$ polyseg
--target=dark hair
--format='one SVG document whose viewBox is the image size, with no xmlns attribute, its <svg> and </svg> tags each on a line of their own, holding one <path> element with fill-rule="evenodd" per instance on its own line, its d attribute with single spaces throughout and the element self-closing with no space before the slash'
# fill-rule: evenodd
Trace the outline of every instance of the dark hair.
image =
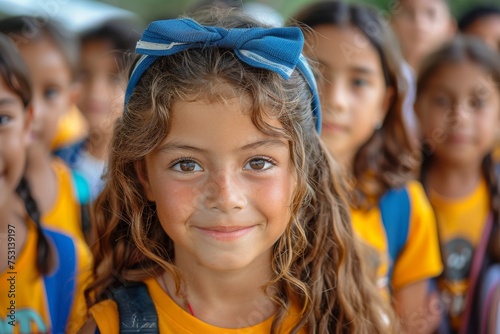
<svg viewBox="0 0 500 334">
<path fill-rule="evenodd" d="M 4 34 L 0 33 L 0 75 L 8 87 L 22 100 L 24 107 L 26 107 L 31 103 L 32 89 L 28 69 L 18 53 L 16 48 L 13 44 Z"/>
<path fill-rule="evenodd" d="M 31 16 L 17 16 L 0 20 L 0 32 L 5 34 L 14 41 L 14 43 L 18 46 L 35 41 L 39 41 L 44 39 L 48 39 L 59 49 L 67 63 L 73 78 L 76 78 L 79 59 L 79 45 L 78 40 L 75 35 L 57 23 L 46 18 Z"/>
<path fill-rule="evenodd" d="M 452 64 L 457 64 L 467 62 L 471 62 L 480 66 L 493 76 L 493 81 L 497 83 L 500 82 L 500 59 L 497 53 L 489 49 L 485 43 L 476 37 L 464 36 L 457 36 L 425 59 L 420 69 L 417 84 L 417 99 L 424 90 L 428 82 L 435 74 L 440 67 Z M 496 164 L 492 156 L 491 151 L 483 158 L 482 165 L 482 172 L 487 181 L 491 202 L 491 209 L 493 213 L 494 221 L 494 232 L 491 236 L 489 249 L 491 254 L 496 261 L 500 261 L 500 230 L 499 226 L 500 212 L 500 202 L 499 175 L 496 170 Z M 427 173 L 433 161 L 433 148 L 428 143 L 424 143 L 423 152 L 422 151 L 423 161 L 421 171 L 421 179 L 424 185 Z"/>
<path fill-rule="evenodd" d="M 413 178 L 416 164 L 411 163 L 412 147 L 410 140 L 403 124 L 402 111 L 403 102 L 407 92 L 407 86 L 402 72 L 403 64 L 403 58 L 396 44 L 396 40 L 387 25 L 374 9 L 364 5 L 346 3 L 339 1 L 323 1 L 308 6 L 294 17 L 295 23 L 306 30 L 314 29 L 314 27 L 325 24 L 341 27 L 347 27 L 352 26 L 360 30 L 379 55 L 386 86 L 394 89 L 395 93 L 389 105 L 387 114 L 380 129 L 376 130 L 369 140 L 359 149 L 355 156 L 352 171 L 354 179 L 356 181 L 354 203 L 363 208 L 370 208 L 373 204 L 372 199 L 379 199 L 388 189 L 402 187 L 406 181 Z"/>
<path fill-rule="evenodd" d="M 480 5 L 472 7 L 463 14 L 458 23 L 459 31 L 464 32 L 473 24 L 479 20 L 486 17 L 496 15 L 500 16 L 500 7 L 495 5 L 484 5 Z"/>
<path fill-rule="evenodd" d="M 28 74 L 28 70 L 18 54 L 16 48 L 6 36 L 0 33 L 0 75 L 9 89 L 21 99 L 25 108 L 28 107 L 31 101 L 32 92 Z M 47 239 L 40 225 L 40 212 L 35 201 L 32 196 L 29 185 L 25 178 L 22 178 L 16 190 L 17 193 L 25 203 L 26 210 L 31 219 L 35 222 L 38 233 L 36 266 L 40 273 L 48 273 L 50 266 L 50 247 Z"/>
<path fill-rule="evenodd" d="M 80 36 L 81 46 L 84 47 L 86 43 L 94 41 L 100 41 L 109 43 L 117 62 L 122 69 L 128 62 L 124 60 L 124 55 L 134 52 L 136 43 L 140 38 L 140 32 L 138 26 L 131 21 L 119 20 L 111 20 L 84 32 Z"/>
<path fill-rule="evenodd" d="M 29 216 L 34 222 L 38 233 L 36 259 L 36 269 L 42 274 L 48 274 L 51 268 L 51 263 L 50 261 L 52 252 L 48 241 L 41 226 L 41 214 L 37 204 L 32 195 L 28 181 L 23 177 L 18 186 L 16 192 L 23 201 L 27 212 Z"/>
</svg>

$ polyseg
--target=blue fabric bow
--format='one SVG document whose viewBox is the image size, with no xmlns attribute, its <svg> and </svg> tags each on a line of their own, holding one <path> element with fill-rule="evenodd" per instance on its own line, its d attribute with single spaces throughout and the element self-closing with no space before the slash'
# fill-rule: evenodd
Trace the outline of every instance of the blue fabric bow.
<svg viewBox="0 0 500 334">
<path fill-rule="evenodd" d="M 145 31 L 141 39 L 136 45 L 136 52 L 143 55 L 136 64 L 128 83 L 125 95 L 125 105 L 129 100 L 135 87 L 144 73 L 158 57 L 171 55 L 192 48 L 200 48 L 210 46 L 233 50 L 240 60 L 251 66 L 273 71 L 281 75 L 284 79 L 288 80 L 296 67 L 298 68 L 308 83 L 313 97 L 312 106 L 316 122 L 316 130 L 320 133 L 321 125 L 320 105 L 315 78 L 306 60 L 301 53 L 304 41 L 303 35 L 299 28 L 240 28 L 226 29 L 218 27 L 202 26 L 192 19 L 172 19 L 152 22 Z"/>
</svg>

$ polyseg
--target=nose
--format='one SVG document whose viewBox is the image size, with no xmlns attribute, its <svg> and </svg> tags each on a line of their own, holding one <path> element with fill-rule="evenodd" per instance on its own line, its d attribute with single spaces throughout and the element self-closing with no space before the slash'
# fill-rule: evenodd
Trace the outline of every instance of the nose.
<svg viewBox="0 0 500 334">
<path fill-rule="evenodd" d="M 324 102 L 326 105 L 325 111 L 327 112 L 329 111 L 335 113 L 344 112 L 347 110 L 348 102 L 348 96 L 347 91 L 344 84 L 341 83 L 340 80 L 333 79 L 324 83 L 323 91 L 324 93 Z"/>
<path fill-rule="evenodd" d="M 209 179 L 204 190 L 206 198 L 205 203 L 205 207 L 209 209 L 227 213 L 243 209 L 247 204 L 247 199 L 245 193 L 245 189 L 244 182 L 234 172 L 224 171 L 218 173 Z"/>
<path fill-rule="evenodd" d="M 452 106 L 450 118 L 450 122 L 453 128 L 454 127 L 459 127 L 463 125 L 470 118 L 469 111 L 470 113 L 469 108 L 465 105 L 461 103 L 457 103 Z"/>
</svg>

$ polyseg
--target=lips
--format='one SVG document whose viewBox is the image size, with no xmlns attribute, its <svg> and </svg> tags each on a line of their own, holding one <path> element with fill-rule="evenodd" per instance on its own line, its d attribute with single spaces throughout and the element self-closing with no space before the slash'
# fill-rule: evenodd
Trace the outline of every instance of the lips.
<svg viewBox="0 0 500 334">
<path fill-rule="evenodd" d="M 250 232 L 255 228 L 255 225 L 250 226 L 221 226 L 199 227 L 194 227 L 203 234 L 213 239 L 220 241 L 232 241 L 240 238 L 244 236 Z"/>
<path fill-rule="evenodd" d="M 323 122 L 322 125 L 322 130 L 324 130 L 328 132 L 346 132 L 348 129 L 348 127 L 344 125 L 338 123 L 330 122 Z"/>
</svg>

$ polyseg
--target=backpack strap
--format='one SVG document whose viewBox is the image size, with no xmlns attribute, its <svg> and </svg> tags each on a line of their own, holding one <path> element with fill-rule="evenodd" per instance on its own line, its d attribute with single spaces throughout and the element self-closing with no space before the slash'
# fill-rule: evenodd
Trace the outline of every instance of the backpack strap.
<svg viewBox="0 0 500 334">
<path fill-rule="evenodd" d="M 44 280 L 48 304 L 52 326 L 52 334 L 66 333 L 65 329 L 69 319 L 69 314 L 72 307 L 75 291 L 75 277 L 77 260 L 75 246 L 73 240 L 69 237 L 63 234 L 43 228 L 44 233 L 53 243 L 57 261 L 57 267 L 52 273 L 43 276 Z"/>
<path fill-rule="evenodd" d="M 469 285 L 468 290 L 466 296 L 466 305 L 464 311 L 462 315 L 463 322 L 459 333 L 465 334 L 468 328 L 471 321 L 471 315 L 474 310 L 473 309 L 474 299 L 477 285 L 483 265 L 486 254 L 488 243 L 489 238 L 493 225 L 493 215 L 490 213 L 487 218 L 486 224 L 483 230 L 482 236 L 473 257 L 469 277 Z"/>
<path fill-rule="evenodd" d="M 117 303 L 120 320 L 120 333 L 124 334 L 135 333 L 158 334 L 158 318 L 154 304 L 150 296 L 146 285 L 141 282 L 134 282 L 116 289 L 112 291 L 113 299 Z"/>
<path fill-rule="evenodd" d="M 410 211 L 411 207 L 409 195 L 406 188 L 403 187 L 398 189 L 391 189 L 385 193 L 380 200 L 379 206 L 381 212 L 382 220 L 386 234 L 390 258 L 388 279 L 391 280 L 394 266 L 396 261 L 407 241 L 410 222 Z"/>
</svg>

